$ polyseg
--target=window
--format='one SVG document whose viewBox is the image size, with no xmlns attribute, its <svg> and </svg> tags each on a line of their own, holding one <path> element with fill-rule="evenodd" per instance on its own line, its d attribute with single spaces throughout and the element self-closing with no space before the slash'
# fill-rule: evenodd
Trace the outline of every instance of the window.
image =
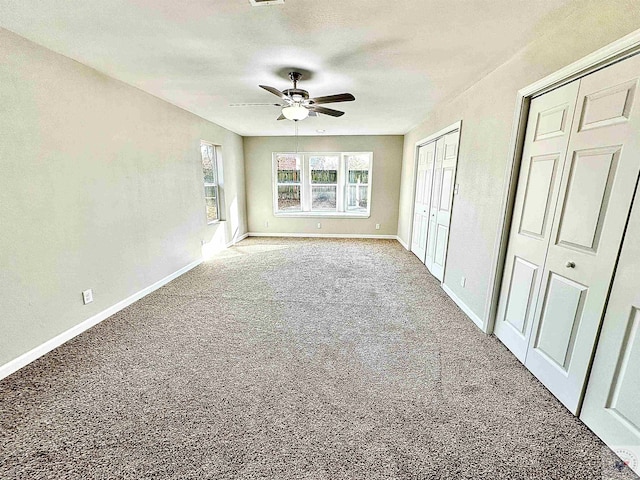
<svg viewBox="0 0 640 480">
<path fill-rule="evenodd" d="M 205 198 L 207 222 L 212 223 L 220 220 L 218 172 L 217 163 L 217 148 L 212 144 L 201 142 L 201 148 L 202 164 L 204 183 L 204 194 Z"/>
<path fill-rule="evenodd" d="M 292 154 L 280 154 L 276 159 L 277 164 L 276 168 L 277 172 L 276 184 L 277 190 L 277 211 L 302 211 L 301 196 L 301 181 L 302 177 L 301 172 L 301 162 L 300 157 Z"/>
<path fill-rule="evenodd" d="M 275 215 L 306 216 L 369 216 L 370 208 L 372 157 L 372 152 L 324 152 L 322 153 L 274 153 L 273 158 L 274 186 L 274 211 Z"/>
<path fill-rule="evenodd" d="M 337 205 L 339 164 L 340 162 L 339 156 L 316 155 L 309 157 L 309 165 L 310 173 L 309 177 L 311 189 L 311 211 L 336 211 Z"/>
<path fill-rule="evenodd" d="M 347 176 L 347 211 L 368 212 L 369 191 L 370 156 L 366 154 L 353 154 L 347 156 L 346 160 Z"/>
</svg>

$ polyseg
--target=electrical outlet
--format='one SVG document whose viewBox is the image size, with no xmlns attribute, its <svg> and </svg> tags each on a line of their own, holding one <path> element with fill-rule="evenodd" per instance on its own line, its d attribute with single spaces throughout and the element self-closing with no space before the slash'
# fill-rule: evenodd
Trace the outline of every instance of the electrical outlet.
<svg viewBox="0 0 640 480">
<path fill-rule="evenodd" d="M 85 305 L 92 302 L 93 300 L 93 294 L 92 289 L 89 289 L 82 292 L 83 301 Z"/>
<path fill-rule="evenodd" d="M 375 229 L 378 230 L 380 229 L 380 225 L 379 223 L 375 225 Z"/>
<path fill-rule="evenodd" d="M 463 287 L 464 288 L 466 284 L 466 277 L 462 276 L 460 282 L 461 287 Z"/>
<path fill-rule="evenodd" d="M 459 192 L 459 185 L 457 182 L 454 186 L 454 195 L 457 195 Z"/>
<path fill-rule="evenodd" d="M 321 228 L 321 224 L 319 221 L 317 224 L 317 228 L 320 229 Z"/>
</svg>

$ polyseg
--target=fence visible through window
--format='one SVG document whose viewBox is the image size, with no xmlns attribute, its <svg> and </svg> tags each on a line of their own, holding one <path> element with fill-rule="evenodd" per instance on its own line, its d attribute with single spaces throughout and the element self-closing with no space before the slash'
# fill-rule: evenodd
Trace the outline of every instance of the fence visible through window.
<svg viewBox="0 0 640 480">
<path fill-rule="evenodd" d="M 316 215 L 345 215 L 368 216 L 370 209 L 372 165 L 372 152 L 346 152 L 308 153 L 274 153 L 274 212 L 286 214 L 305 213 Z"/>
</svg>

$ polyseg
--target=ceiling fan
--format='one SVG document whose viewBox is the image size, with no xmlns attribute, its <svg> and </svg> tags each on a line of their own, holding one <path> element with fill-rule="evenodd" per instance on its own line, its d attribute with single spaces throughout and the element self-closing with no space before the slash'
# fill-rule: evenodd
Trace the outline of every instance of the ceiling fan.
<svg viewBox="0 0 640 480">
<path fill-rule="evenodd" d="M 350 101 L 354 101 L 355 97 L 349 93 L 345 93 L 313 98 L 309 98 L 309 93 L 305 90 L 297 88 L 298 81 L 302 78 L 302 74 L 295 71 L 289 72 L 289 77 L 293 83 L 293 88 L 280 91 L 276 88 L 264 85 L 258 85 L 263 89 L 277 96 L 281 99 L 282 103 L 276 104 L 231 104 L 235 106 L 272 105 L 281 107 L 282 111 L 277 120 L 287 119 L 296 121 L 301 120 L 309 116 L 314 116 L 321 114 L 337 117 L 344 115 L 344 112 L 320 106 L 322 104 L 345 102 Z"/>
</svg>

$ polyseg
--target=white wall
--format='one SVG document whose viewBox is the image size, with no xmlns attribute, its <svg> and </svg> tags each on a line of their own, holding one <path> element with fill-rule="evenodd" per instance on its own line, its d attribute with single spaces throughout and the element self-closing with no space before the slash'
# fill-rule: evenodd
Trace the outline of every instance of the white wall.
<svg viewBox="0 0 640 480">
<path fill-rule="evenodd" d="M 0 31 L 0 366 L 183 267 L 201 258 L 201 240 L 225 243 L 246 232 L 243 151 L 242 137 L 5 30 Z M 206 226 L 199 142 L 203 139 L 222 145 L 227 223 Z M 80 292 L 92 287 L 95 302 L 84 307 Z"/>
<path fill-rule="evenodd" d="M 295 150 L 296 141 L 295 137 L 245 137 L 244 143 L 246 178 L 248 226 L 250 232 L 270 234 L 279 233 L 371 235 L 396 235 L 398 220 L 398 209 L 403 136 L 311 136 L 298 138 L 298 151 L 306 152 L 373 151 L 371 214 L 369 218 L 341 218 L 275 217 L 273 212 L 272 167 L 272 152 L 287 152 Z M 320 230 L 316 226 L 319 221 L 323 225 Z M 380 224 L 380 230 L 375 229 L 375 224 Z M 268 220 L 269 227 L 264 226 Z"/>
<path fill-rule="evenodd" d="M 460 95 L 440 104 L 429 113 L 428 118 L 405 135 L 401 185 L 398 236 L 408 243 L 411 226 L 412 190 L 415 182 L 415 142 L 459 120 L 463 120 L 457 176 L 460 190 L 454 201 L 446 272 L 443 283 L 478 316 L 486 321 L 492 289 L 490 273 L 497 260 L 494 254 L 501 217 L 503 195 L 517 91 L 575 61 L 640 27 L 640 3 L 634 0 L 613 0 L 601 1 L 589 0 L 581 3 L 547 21 L 538 38 L 507 62 L 487 75 Z M 464 275 L 467 279 L 465 288 L 461 287 L 460 279 Z"/>
</svg>

